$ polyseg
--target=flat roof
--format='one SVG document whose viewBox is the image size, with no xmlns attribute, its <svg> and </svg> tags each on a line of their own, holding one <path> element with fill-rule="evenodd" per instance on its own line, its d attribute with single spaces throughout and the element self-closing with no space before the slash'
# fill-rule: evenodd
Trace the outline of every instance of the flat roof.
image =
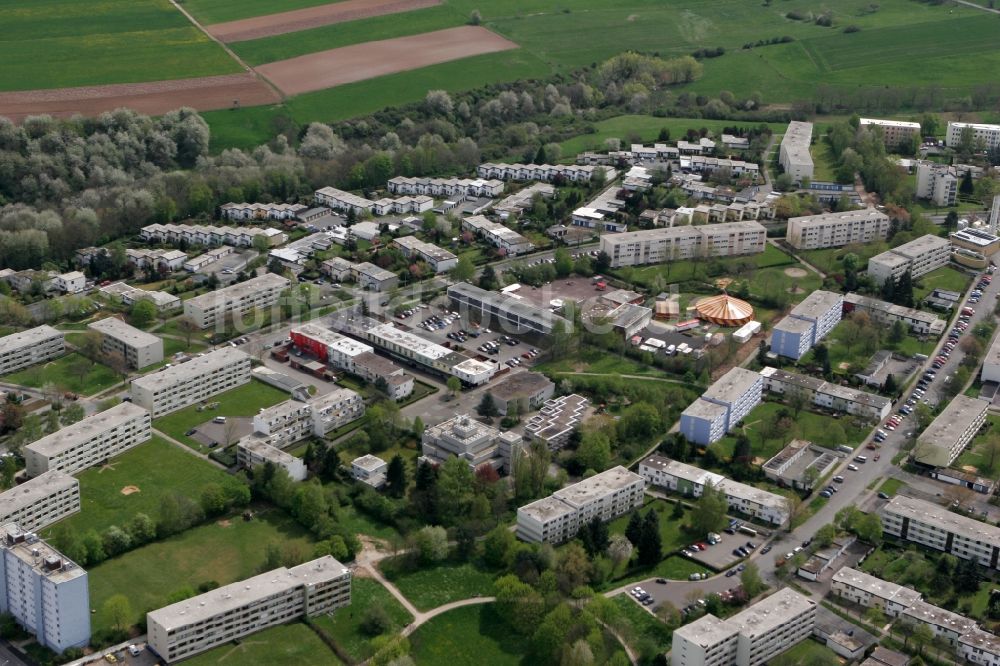
<svg viewBox="0 0 1000 666">
<path fill-rule="evenodd" d="M 815 290 L 791 310 L 791 314 L 797 317 L 817 320 L 821 318 L 833 309 L 842 307 L 843 297 L 841 294 L 823 290 Z"/>
<path fill-rule="evenodd" d="M 816 606 L 816 602 L 790 588 L 786 587 L 779 590 L 774 594 L 756 603 L 730 618 L 728 622 L 737 628 L 740 634 L 753 638 L 770 633 L 779 625 L 803 614 Z"/>
<path fill-rule="evenodd" d="M 788 333 L 804 333 L 808 331 L 814 326 L 813 322 L 789 315 L 785 317 L 776 324 L 774 326 L 772 330 Z"/>
<path fill-rule="evenodd" d="M 517 315 L 519 319 L 526 319 L 551 325 L 561 321 L 568 324 L 567 320 L 548 309 L 537 306 L 527 301 L 513 296 L 485 290 L 471 284 L 463 282 L 449 286 L 447 292 L 450 298 L 457 294 L 466 298 L 473 298 L 479 300 L 483 305 L 488 304 L 494 306 L 500 311 Z"/>
<path fill-rule="evenodd" d="M 907 128 L 920 130 L 921 126 L 920 123 L 903 121 L 867 118 L 860 118 L 860 126 L 868 125 L 889 126 Z"/>
<path fill-rule="evenodd" d="M 38 345 L 43 340 L 47 340 L 54 337 L 63 337 L 63 333 L 52 327 L 47 325 L 42 325 L 35 328 L 0 337 L 0 354 Z"/>
<path fill-rule="evenodd" d="M 438 261 L 445 261 L 458 258 L 457 256 L 449 251 L 411 235 L 397 238 L 393 241 L 400 246 L 429 256 Z"/>
<path fill-rule="evenodd" d="M 975 621 L 958 614 L 922 601 L 918 601 L 903 611 L 900 615 L 905 615 L 916 619 L 924 623 L 936 626 L 961 635 L 977 630 L 978 626 Z"/>
<path fill-rule="evenodd" d="M 0 494 L 0 516 L 9 516 L 13 513 L 25 507 L 31 506 L 41 500 L 66 489 L 79 485 L 78 480 L 68 474 L 58 470 L 50 470 L 35 477 Z"/>
<path fill-rule="evenodd" d="M 896 494 L 882 509 L 882 512 L 903 517 L 974 540 L 1000 547 L 1000 527 L 985 523 L 963 516 L 931 502 Z"/>
<path fill-rule="evenodd" d="M 250 434 L 239 441 L 238 446 L 252 452 L 257 454 L 262 458 L 277 465 L 286 466 L 297 464 L 300 459 L 268 443 L 265 438 L 260 438 L 254 434 Z"/>
<path fill-rule="evenodd" d="M 557 517 L 572 514 L 577 510 L 565 502 L 553 496 L 549 496 L 535 501 L 523 506 L 518 509 L 518 513 L 526 515 L 544 523 Z"/>
<path fill-rule="evenodd" d="M 356 458 L 351 462 L 352 466 L 360 468 L 370 472 L 375 471 L 387 465 L 386 461 L 378 457 L 371 454 L 366 454 Z"/>
<path fill-rule="evenodd" d="M 928 252 L 941 249 L 947 249 L 950 245 L 948 239 L 930 234 L 926 234 L 889 251 L 912 259 L 923 255 Z"/>
<path fill-rule="evenodd" d="M 528 371 L 511 374 L 505 379 L 491 387 L 489 391 L 495 398 L 505 401 L 527 397 L 554 385 L 548 378 L 540 373 Z"/>
<path fill-rule="evenodd" d="M 827 224 L 848 223 L 859 221 L 865 221 L 884 220 L 888 222 L 888 216 L 873 207 L 861 209 L 837 212 L 831 212 L 814 215 L 791 217 L 787 224 L 806 228 L 817 226 L 823 226 Z"/>
<path fill-rule="evenodd" d="M 702 394 L 702 398 L 718 400 L 732 403 L 737 401 L 761 382 L 759 373 L 740 367 L 734 367 L 716 381 Z"/>
<path fill-rule="evenodd" d="M 320 342 L 340 353 L 352 357 L 374 351 L 371 346 L 332 330 L 313 323 L 307 323 L 291 328 L 292 332 L 300 334 Z"/>
<path fill-rule="evenodd" d="M 700 418 L 713 421 L 718 417 L 726 413 L 727 408 L 722 405 L 698 397 L 683 410 L 682 414 L 692 418 Z"/>
<path fill-rule="evenodd" d="M 983 650 L 994 655 L 1000 655 L 1000 637 L 994 634 L 981 630 L 977 629 L 961 635 L 958 639 L 959 642 L 969 646 Z"/>
<path fill-rule="evenodd" d="M 949 451 L 957 441 L 973 423 L 985 413 L 990 403 L 984 400 L 959 394 L 952 399 L 945 408 L 918 437 L 918 452 L 924 446 L 928 445 L 938 449 Z M 925 462 L 929 458 L 937 458 L 933 451 L 914 455 L 921 462 Z M 947 466 L 951 460 L 942 463 L 932 462 L 940 466 Z"/>
<path fill-rule="evenodd" d="M 863 591 L 877 597 L 908 607 L 921 599 L 921 594 L 915 590 L 890 582 L 856 569 L 844 566 L 831 577 L 834 583 L 840 582 Z"/>
<path fill-rule="evenodd" d="M 74 562 L 43 540 L 39 539 L 35 534 L 25 532 L 15 523 L 7 523 L 0 528 L 2 535 L 0 539 L 0 547 L 8 551 L 43 577 L 58 584 L 72 580 L 86 575 L 86 571 Z"/>
<path fill-rule="evenodd" d="M 813 164 L 810 152 L 813 124 L 809 122 L 797 121 L 790 121 L 781 142 L 781 146 L 791 159 L 798 163 L 807 164 Z"/>
<path fill-rule="evenodd" d="M 115 428 L 138 418 L 149 417 L 149 411 L 130 402 L 123 402 L 107 410 L 87 417 L 82 420 L 43 437 L 30 444 L 26 448 L 31 451 L 50 458 L 88 441 L 96 435 Z"/>
<path fill-rule="evenodd" d="M 223 347 L 181 364 L 175 365 L 133 380 L 132 385 L 153 392 L 163 387 L 168 386 L 213 372 L 221 368 L 245 361 L 249 366 L 250 357 L 240 350 L 230 347 Z"/>
<path fill-rule="evenodd" d="M 161 339 L 157 336 L 137 328 L 116 317 L 108 317 L 88 324 L 88 327 L 132 347 L 145 347 L 159 343 Z"/>
<path fill-rule="evenodd" d="M 192 303 L 200 307 L 212 305 L 218 302 L 220 297 L 226 300 L 238 300 L 251 295 L 263 289 L 284 288 L 291 284 L 288 279 L 272 273 L 268 273 L 243 282 L 234 284 L 230 286 L 203 294 L 190 299 L 186 303 Z"/>
<path fill-rule="evenodd" d="M 711 647 L 737 635 L 737 630 L 729 621 L 720 619 L 713 615 L 707 614 L 698 619 L 674 630 L 674 636 L 679 636 L 689 642 L 704 648 Z"/>
<path fill-rule="evenodd" d="M 364 262 L 352 265 L 352 270 L 358 273 L 375 280 L 382 281 L 388 280 L 397 277 L 396 274 L 389 271 L 369 262 Z"/>
<path fill-rule="evenodd" d="M 565 487 L 553 493 L 552 497 L 562 500 L 574 508 L 578 508 L 592 501 L 627 487 L 637 482 L 645 483 L 643 477 L 630 471 L 619 465 L 576 483 Z"/>
</svg>

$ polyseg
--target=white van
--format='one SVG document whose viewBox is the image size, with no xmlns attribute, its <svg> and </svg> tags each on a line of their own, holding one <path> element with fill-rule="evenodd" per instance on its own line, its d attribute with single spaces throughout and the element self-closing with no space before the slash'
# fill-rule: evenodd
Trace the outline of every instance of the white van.
<svg viewBox="0 0 1000 666">
<path fill-rule="evenodd" d="M 213 423 L 218 424 L 225 424 L 226 422 L 226 417 L 224 416 L 217 416 L 213 418 Z"/>
</svg>

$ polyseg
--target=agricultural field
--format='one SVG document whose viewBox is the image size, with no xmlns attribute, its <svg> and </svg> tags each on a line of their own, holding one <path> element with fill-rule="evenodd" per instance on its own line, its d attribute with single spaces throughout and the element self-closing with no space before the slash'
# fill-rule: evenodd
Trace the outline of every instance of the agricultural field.
<svg viewBox="0 0 1000 666">
<path fill-rule="evenodd" d="M 106 0 L 84 3 L 73 0 L 45 0 L 41 2 L 20 3 L 18 8 L 7 2 L 4 9 L 4 39 L 0 41 L 0 62 L 4 63 L 0 76 L 0 91 L 25 90 L 102 84 L 142 82 L 236 73 L 241 71 L 239 65 L 195 27 L 166 0 Z"/>
<path fill-rule="evenodd" d="M 511 632 L 497 615 L 491 604 L 481 604 L 455 609 L 436 617 L 415 631 L 410 637 L 412 647 L 411 655 L 416 663 L 434 665 L 467 663 L 470 655 L 476 655 L 476 662 L 493 666 L 516 666 L 526 663 L 529 649 L 528 640 Z"/>
<path fill-rule="evenodd" d="M 277 626 L 241 639 L 236 643 L 229 642 L 185 661 L 189 666 L 208 666 L 238 664 L 242 666 L 270 666 L 274 664 L 294 664 L 298 666 L 328 666 L 342 663 L 323 641 L 304 622 Z"/>
</svg>

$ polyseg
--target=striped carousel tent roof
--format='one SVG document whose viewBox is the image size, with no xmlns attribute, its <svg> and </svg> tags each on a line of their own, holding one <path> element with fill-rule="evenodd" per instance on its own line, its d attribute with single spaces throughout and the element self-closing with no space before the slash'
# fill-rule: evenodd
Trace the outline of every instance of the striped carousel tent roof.
<svg viewBox="0 0 1000 666">
<path fill-rule="evenodd" d="M 740 326 L 752 320 L 754 314 L 753 307 L 747 302 L 724 293 L 717 296 L 704 298 L 697 303 L 696 308 L 699 318 L 724 326 Z"/>
</svg>

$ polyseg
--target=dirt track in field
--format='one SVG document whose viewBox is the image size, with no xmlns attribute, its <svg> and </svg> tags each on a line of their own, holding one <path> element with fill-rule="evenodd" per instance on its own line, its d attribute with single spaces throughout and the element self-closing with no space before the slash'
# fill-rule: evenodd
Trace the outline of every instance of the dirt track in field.
<svg viewBox="0 0 1000 666">
<path fill-rule="evenodd" d="M 406 12 L 438 5 L 443 0 L 347 0 L 330 4 L 204 26 L 205 30 L 222 42 L 237 42 L 300 31 L 333 24 L 389 14 Z"/>
<path fill-rule="evenodd" d="M 464 26 L 406 37 L 371 42 L 334 49 L 258 66 L 256 70 L 287 95 L 295 95 L 459 59 L 475 55 L 502 51 L 517 48 L 517 44 L 481 27 Z"/>
<path fill-rule="evenodd" d="M 202 111 L 230 108 L 236 99 L 242 107 L 278 103 L 280 100 L 276 92 L 251 73 L 129 84 L 118 84 L 56 89 L 8 92 L 0 93 L 0 114 L 18 122 L 30 115 L 48 114 L 59 117 L 68 117 L 75 114 L 94 115 L 120 107 L 128 107 L 145 114 L 158 115 L 185 105 Z"/>
</svg>

